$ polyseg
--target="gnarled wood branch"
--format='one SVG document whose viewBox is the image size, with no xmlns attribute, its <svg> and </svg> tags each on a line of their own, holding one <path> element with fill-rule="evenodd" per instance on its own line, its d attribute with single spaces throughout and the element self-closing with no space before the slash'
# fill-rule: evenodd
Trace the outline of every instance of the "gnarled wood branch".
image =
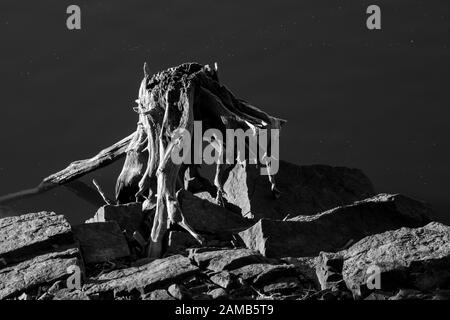
<svg viewBox="0 0 450 320">
<path fill-rule="evenodd" d="M 183 180 L 189 182 L 189 177 L 184 177 L 184 173 L 193 173 L 199 178 L 194 159 L 188 164 L 182 165 L 173 161 L 170 153 L 180 145 L 183 138 L 176 134 L 181 130 L 185 130 L 192 135 L 194 121 L 201 121 L 203 128 L 201 134 L 210 129 L 218 129 L 224 138 L 227 129 L 250 129 L 254 135 L 261 129 L 279 129 L 285 121 L 272 116 L 242 100 L 238 99 L 224 86 L 219 83 L 217 63 L 213 68 L 195 63 L 187 63 L 158 73 L 150 77 L 147 65 L 144 65 L 144 76 L 139 91 L 138 107 L 134 110 L 140 115 L 136 132 L 107 148 L 92 158 L 71 163 L 67 168 L 44 179 L 38 187 L 2 197 L 0 203 L 41 193 L 60 185 L 66 184 L 86 174 L 113 162 L 126 154 L 125 163 L 116 183 L 116 201 L 121 202 L 141 201 L 144 211 L 151 212 L 155 208 L 152 231 L 150 235 L 148 252 L 151 257 L 159 257 L 162 253 L 163 242 L 170 223 L 179 225 L 201 242 L 203 238 L 193 230 L 183 216 L 177 197 L 178 189 L 183 187 Z M 218 163 L 216 169 L 216 178 L 214 182 L 217 192 L 216 199 L 221 203 L 224 184 L 234 163 Z M 212 140 L 211 144 L 223 155 L 227 143 Z M 191 140 L 189 155 L 195 159 L 198 146 Z M 272 191 L 276 192 L 274 176 L 268 176 L 272 186 Z M 270 144 L 264 152 L 270 152 Z"/>
<path fill-rule="evenodd" d="M 124 156 L 128 146 L 136 134 L 134 131 L 132 134 L 112 145 L 104 149 L 92 158 L 73 162 L 66 168 L 43 179 L 43 180 L 37 187 L 13 193 L 0 197 L 0 203 L 6 203 L 34 196 L 45 192 L 59 186 L 64 185 L 100 168 L 104 167 L 110 164 Z M 82 192 L 77 194 L 82 196 Z M 69 190 L 73 190 L 73 188 L 68 188 Z M 89 198 L 87 201 L 92 202 Z"/>
</svg>

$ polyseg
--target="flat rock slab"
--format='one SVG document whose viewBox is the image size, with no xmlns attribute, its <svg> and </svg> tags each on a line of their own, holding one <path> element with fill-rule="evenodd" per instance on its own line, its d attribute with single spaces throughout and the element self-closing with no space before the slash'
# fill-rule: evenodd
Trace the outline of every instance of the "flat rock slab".
<svg viewBox="0 0 450 320">
<path fill-rule="evenodd" d="M 432 215 L 431 209 L 424 203 L 399 195 L 392 195 L 383 194 L 345 206 L 336 208 L 313 216 L 299 216 L 287 221 L 262 219 L 252 227 L 239 234 L 248 248 L 258 251 L 266 257 L 299 257 L 316 256 L 322 251 L 332 252 L 339 251 L 350 244 L 358 241 L 366 236 L 390 230 L 394 230 L 404 226 L 409 227 L 415 227 L 422 226 L 429 222 Z"/>
<path fill-rule="evenodd" d="M 236 276 L 247 282 L 251 283 L 257 276 L 275 267 L 274 265 L 266 263 L 254 263 L 256 264 L 251 264 L 232 270 L 231 273 Z"/>
<path fill-rule="evenodd" d="M 3 299 L 17 296 L 24 291 L 34 288 L 40 285 L 48 284 L 69 277 L 68 267 L 76 265 L 82 270 L 81 256 L 78 248 L 72 248 L 58 252 L 54 252 L 37 256 L 32 259 L 0 269 L 0 300 Z"/>
<path fill-rule="evenodd" d="M 368 268 L 375 266 L 379 268 L 381 290 L 389 291 L 400 288 L 409 288 L 424 291 L 432 290 L 437 288 L 450 289 L 450 227 L 439 223 L 433 222 L 423 227 L 414 229 L 404 228 L 371 236 L 363 239 L 344 252 L 344 262 L 342 275 L 348 287 L 357 298 L 368 294 L 367 279 L 375 273 Z"/>
<path fill-rule="evenodd" d="M 241 215 L 203 199 L 200 198 L 186 191 L 182 191 L 179 195 L 180 204 L 184 215 L 190 225 L 197 231 L 203 233 L 215 234 L 220 233 L 236 233 L 245 229 L 252 225 L 252 221 L 243 217 Z"/>
<path fill-rule="evenodd" d="M 126 240 L 118 225 L 115 221 L 110 221 L 108 222 L 83 224 L 73 227 L 75 238 L 79 241 L 85 263 L 89 264 L 103 262 L 128 257 L 130 254 L 129 248 Z"/>
<path fill-rule="evenodd" d="M 200 272 L 198 268 L 191 263 L 189 259 L 181 255 L 175 255 L 162 259 L 158 259 L 139 267 L 133 267 L 125 269 L 117 270 L 101 275 L 98 279 L 92 280 L 92 282 L 86 285 L 86 291 L 89 295 L 99 293 L 116 292 L 114 293 L 126 292 L 130 292 L 135 289 L 142 290 L 146 292 L 162 288 L 164 286 L 187 278 Z"/>
<path fill-rule="evenodd" d="M 263 262 L 266 260 L 257 252 L 252 250 L 246 249 L 233 249 L 225 250 L 209 251 L 196 253 L 195 248 L 192 254 L 191 252 L 191 257 L 200 268 L 207 269 L 214 271 L 231 270 L 250 264 Z"/>
<path fill-rule="evenodd" d="M 293 265 L 277 265 L 266 263 L 258 263 L 247 265 L 242 267 L 231 271 L 231 273 L 245 281 L 259 287 L 271 282 L 276 279 L 279 278 L 294 276 L 297 276 L 297 268 Z"/>
<path fill-rule="evenodd" d="M 293 277 L 297 277 L 297 270 L 294 265 L 275 265 L 270 268 L 268 268 L 261 273 L 253 280 L 253 284 L 258 287 L 271 283 L 278 279 L 282 278 Z"/>
<path fill-rule="evenodd" d="M 86 293 L 80 290 L 70 290 L 66 288 L 64 289 L 59 290 L 61 291 L 56 292 L 53 298 L 53 300 L 90 300 Z"/>
<path fill-rule="evenodd" d="M 284 219 L 288 214 L 292 216 L 315 214 L 339 206 L 346 205 L 375 195 L 372 184 L 361 170 L 342 167 L 334 167 L 323 165 L 300 166 L 283 161 L 279 161 L 279 170 L 276 176 L 277 187 L 281 192 L 280 197 L 275 200 L 271 190 L 271 186 L 266 175 L 261 175 L 260 169 L 253 165 L 238 165 L 232 170 L 228 179 L 224 186 L 226 200 L 241 209 L 242 213 L 246 217 L 278 219 Z"/>
<path fill-rule="evenodd" d="M 134 232 L 137 231 L 142 232 L 143 225 L 142 224 L 143 215 L 142 210 L 142 203 L 127 203 L 129 204 L 111 205 L 106 205 L 99 208 L 93 218 L 86 221 L 86 223 L 104 222 L 113 221 L 117 222 L 121 230 L 125 230 L 130 237 L 132 237 Z"/>
<path fill-rule="evenodd" d="M 45 252 L 54 250 L 60 246 L 68 245 L 74 243 L 72 231 L 70 225 L 64 217 L 53 212 L 44 212 L 32 213 L 0 219 L 0 261 L 3 260 L 7 265 L 23 261 Z"/>
<path fill-rule="evenodd" d="M 222 271 L 215 274 L 214 274 L 209 278 L 211 282 L 225 289 L 229 289 L 231 287 L 235 284 L 235 278 L 230 272 L 226 271 Z"/>
</svg>

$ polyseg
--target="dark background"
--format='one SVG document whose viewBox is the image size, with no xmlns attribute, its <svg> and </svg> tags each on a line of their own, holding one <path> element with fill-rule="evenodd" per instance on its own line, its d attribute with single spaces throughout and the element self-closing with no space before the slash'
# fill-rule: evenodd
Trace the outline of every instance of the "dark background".
<svg viewBox="0 0 450 320">
<path fill-rule="evenodd" d="M 138 117 L 132 110 L 142 75 L 142 62 L 147 61 L 153 72 L 188 61 L 219 64 L 221 80 L 237 95 L 273 114 L 289 121 L 282 132 L 281 158 L 299 164 L 326 164 L 361 168 L 371 179 L 378 192 L 399 192 L 430 202 L 444 221 L 450 222 L 450 199 L 449 87 L 450 5 L 448 0 L 345 1 L 329 0 L 217 1 L 205 0 L 185 1 L 48 1 L 2 0 L 0 6 L 0 68 L 1 72 L 0 129 L 0 195 L 34 186 L 44 177 L 63 168 L 71 161 L 89 157 L 133 131 Z M 72 222 L 81 222 L 97 210 L 62 187 L 47 194 L 12 205 L 11 210 L 19 213 L 50 209 L 67 215 Z M 86 182 L 94 176 L 111 195 L 121 162 L 84 178 Z M 69 32 L 66 27 L 66 7 L 77 3 L 82 9 L 82 30 Z M 382 31 L 366 30 L 366 7 L 376 3 L 382 8 Z"/>
</svg>

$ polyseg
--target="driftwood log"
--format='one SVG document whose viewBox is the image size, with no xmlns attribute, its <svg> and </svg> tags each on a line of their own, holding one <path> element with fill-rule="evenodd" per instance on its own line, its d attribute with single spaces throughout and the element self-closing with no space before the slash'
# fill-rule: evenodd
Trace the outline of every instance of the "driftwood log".
<svg viewBox="0 0 450 320">
<path fill-rule="evenodd" d="M 184 217 L 177 198 L 177 191 L 183 188 L 188 189 L 192 181 L 208 182 L 198 174 L 198 165 L 194 160 L 202 146 L 195 145 L 192 138 L 189 151 L 181 156 L 193 160 L 185 164 L 176 164 L 170 157 L 175 152 L 186 151 L 181 147 L 186 143 L 184 133 L 193 134 L 194 121 L 202 121 L 202 135 L 209 129 L 219 130 L 225 136 L 227 129 L 251 129 L 255 134 L 260 129 L 280 129 L 285 121 L 271 116 L 243 100 L 238 99 L 224 86 L 219 81 L 217 64 L 213 67 L 192 63 L 186 63 L 179 66 L 163 71 L 151 76 L 145 63 L 144 68 L 144 78 L 141 83 L 135 109 L 139 119 L 135 132 L 90 159 L 73 162 L 67 168 L 44 179 L 38 187 L 2 197 L 0 203 L 6 202 L 47 191 L 57 186 L 66 184 L 92 171 L 107 165 L 125 155 L 125 163 L 116 183 L 116 201 L 121 204 L 136 201 L 143 203 L 143 209 L 153 213 L 153 225 L 149 241 L 148 252 L 149 257 L 159 257 L 162 252 L 162 243 L 170 224 L 177 224 L 201 242 L 202 238 L 189 224 Z M 222 204 L 223 186 L 236 162 L 216 163 L 216 173 L 214 181 L 217 203 Z M 212 135 L 208 142 L 219 154 L 223 155 L 227 147 L 225 142 Z M 274 178 L 268 168 L 268 177 L 272 184 L 272 191 L 276 197 L 277 191 Z M 96 183 L 102 200 L 110 202 L 107 198 Z M 259 165 L 270 167 L 269 159 Z M 98 201 L 98 197 L 91 197 L 90 202 Z M 264 152 L 270 155 L 270 144 Z"/>
</svg>

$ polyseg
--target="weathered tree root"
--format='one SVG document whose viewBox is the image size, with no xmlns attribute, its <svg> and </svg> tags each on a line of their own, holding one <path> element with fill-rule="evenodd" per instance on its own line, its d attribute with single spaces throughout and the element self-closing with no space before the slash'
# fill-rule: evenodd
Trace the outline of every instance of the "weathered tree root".
<svg viewBox="0 0 450 320">
<path fill-rule="evenodd" d="M 203 132 L 209 129 L 218 129 L 225 137 L 226 129 L 252 129 L 255 135 L 259 129 L 280 128 L 284 121 L 273 117 L 242 100 L 236 99 L 231 92 L 218 82 L 217 65 L 215 69 L 194 63 L 188 63 L 159 73 L 151 77 L 144 65 L 144 77 L 139 91 L 138 106 L 136 110 L 139 114 L 138 141 L 147 141 L 148 159 L 137 156 L 135 150 L 143 150 L 141 144 L 133 142 L 130 148 L 134 152 L 128 152 L 124 167 L 118 181 L 117 196 L 120 201 L 130 201 L 143 195 L 149 203 L 156 201 L 156 208 L 148 253 L 152 257 L 158 257 L 161 253 L 162 242 L 169 224 L 178 224 L 201 243 L 202 239 L 189 225 L 182 213 L 176 195 L 177 190 L 184 187 L 180 181 L 186 181 L 185 173 L 188 168 L 198 176 L 196 169 L 192 165 L 182 166 L 173 162 L 170 156 L 174 148 L 183 143 L 182 139 L 176 133 L 182 131 L 188 132 L 192 137 L 194 120 L 202 122 Z M 223 187 L 234 164 L 226 163 L 218 163 L 214 183 L 217 189 L 217 202 L 222 205 Z M 226 143 L 214 137 L 210 142 L 220 155 L 225 153 Z M 274 177 L 268 174 L 275 197 L 277 194 Z M 189 156 L 193 165 L 196 146 L 192 144 Z M 129 198 L 120 199 L 125 192 Z M 137 187 L 139 191 L 135 195 L 133 192 Z M 131 175 L 134 179 L 123 179 Z M 270 147 L 262 152 L 270 152 Z M 147 167 L 143 175 L 141 169 Z M 139 183 L 135 183 L 140 178 Z"/>
<path fill-rule="evenodd" d="M 254 135 L 261 129 L 280 129 L 285 121 L 271 116 L 246 102 L 237 98 L 224 86 L 219 83 L 217 65 L 213 68 L 195 63 L 187 63 L 158 73 L 150 77 L 146 63 L 144 67 L 144 76 L 139 91 L 138 105 L 134 110 L 140 115 L 136 132 L 101 152 L 93 158 L 74 162 L 65 169 L 48 177 L 36 188 L 5 196 L 0 198 L 0 203 L 41 193 L 74 180 L 86 174 L 111 163 L 126 154 L 125 163 L 116 183 L 116 199 L 118 203 L 126 203 L 136 201 L 143 202 L 143 209 L 148 212 L 156 206 L 147 254 L 151 257 L 159 257 L 162 253 L 163 242 L 170 224 L 176 224 L 183 228 L 199 241 L 203 241 L 202 237 L 191 227 L 184 217 L 177 198 L 177 192 L 182 188 L 189 188 L 189 184 L 194 178 L 197 183 L 207 181 L 198 174 L 195 157 L 202 156 L 202 147 L 191 141 L 189 152 L 182 157 L 190 157 L 190 164 L 175 164 L 170 157 L 173 151 L 180 152 L 182 145 L 187 143 L 181 133 L 186 131 L 192 137 L 194 121 L 202 121 L 202 136 L 209 129 L 217 129 L 225 138 L 227 129 L 251 129 Z M 217 163 L 214 184 L 217 190 L 216 199 L 219 204 L 223 204 L 223 187 L 235 163 Z M 212 135 L 210 143 L 220 155 L 224 155 L 227 150 L 226 142 Z M 265 157 L 258 163 L 269 168 L 270 161 L 267 155 L 272 153 L 270 143 L 266 149 L 258 149 Z M 274 176 L 268 168 L 268 175 L 274 197 L 278 195 Z M 107 202 L 111 202 L 98 188 L 101 198 Z M 95 198 L 90 194 L 91 201 L 98 201 L 98 194 Z M 212 187 L 208 184 L 205 189 Z M 246 145 L 248 153 L 250 148 Z"/>
</svg>

